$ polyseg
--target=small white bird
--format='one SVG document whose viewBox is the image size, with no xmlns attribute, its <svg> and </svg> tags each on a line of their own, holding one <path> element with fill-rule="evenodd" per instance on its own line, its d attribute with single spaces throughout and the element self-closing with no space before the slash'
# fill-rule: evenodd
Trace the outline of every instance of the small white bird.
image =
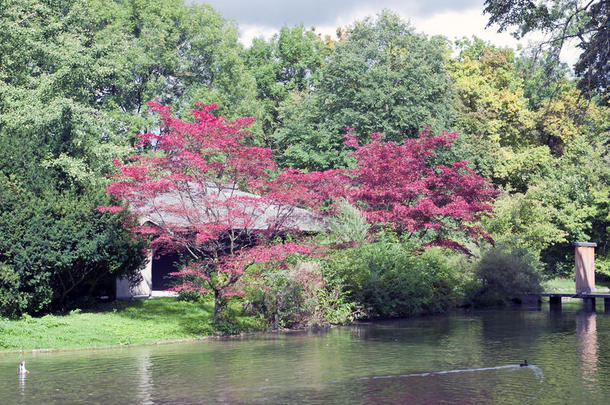
<svg viewBox="0 0 610 405">
<path fill-rule="evenodd" d="M 25 361 L 23 361 L 19 363 L 18 371 L 18 375 L 25 375 L 30 373 L 30 371 L 26 369 L 25 365 Z"/>
</svg>

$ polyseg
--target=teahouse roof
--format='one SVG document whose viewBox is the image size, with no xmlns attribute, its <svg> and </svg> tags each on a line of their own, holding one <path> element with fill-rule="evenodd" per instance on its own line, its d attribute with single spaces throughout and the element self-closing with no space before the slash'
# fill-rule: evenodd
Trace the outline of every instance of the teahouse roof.
<svg viewBox="0 0 610 405">
<path fill-rule="evenodd" d="M 176 190 L 156 195 L 154 199 L 147 201 L 142 207 L 131 207 L 138 216 L 141 224 L 148 222 L 160 226 L 167 224 L 188 227 L 195 223 L 217 222 L 219 223 L 228 222 L 229 205 L 235 210 L 238 217 L 241 213 L 245 218 L 234 217 L 230 221 L 234 227 L 239 227 L 239 223 L 254 230 L 263 230 L 275 226 L 279 226 L 286 230 L 294 229 L 306 232 L 318 232 L 326 230 L 328 226 L 323 217 L 302 208 L 263 201 L 261 197 L 254 194 L 242 191 L 234 187 L 215 183 L 207 183 L 203 185 L 196 183 L 190 183 L 180 191 Z"/>
</svg>

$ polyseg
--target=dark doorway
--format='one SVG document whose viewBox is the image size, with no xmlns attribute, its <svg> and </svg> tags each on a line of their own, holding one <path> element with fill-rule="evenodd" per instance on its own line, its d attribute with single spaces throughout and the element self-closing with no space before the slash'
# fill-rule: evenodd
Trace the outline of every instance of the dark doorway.
<svg viewBox="0 0 610 405">
<path fill-rule="evenodd" d="M 152 290 L 165 290 L 169 288 L 175 278 L 168 274 L 177 271 L 180 265 L 180 255 L 173 253 L 169 253 L 157 258 L 153 258 L 152 265 Z"/>
</svg>

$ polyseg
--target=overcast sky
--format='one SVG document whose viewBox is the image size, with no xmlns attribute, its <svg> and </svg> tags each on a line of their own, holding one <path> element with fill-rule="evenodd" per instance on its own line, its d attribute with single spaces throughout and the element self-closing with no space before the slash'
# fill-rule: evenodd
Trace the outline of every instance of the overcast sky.
<svg viewBox="0 0 610 405">
<path fill-rule="evenodd" d="M 483 16 L 484 0 L 315 0 L 304 1 L 275 0 L 190 0 L 193 2 L 210 4 L 226 18 L 233 20 L 239 25 L 240 41 L 247 47 L 255 37 L 269 38 L 284 25 L 293 26 L 302 24 L 308 27 L 315 26 L 318 33 L 334 36 L 337 27 L 346 25 L 365 17 L 374 15 L 385 8 L 398 12 L 404 19 L 409 20 L 416 30 L 431 35 L 443 35 L 451 39 L 476 36 L 500 46 L 517 47 L 517 41 L 508 33 L 497 33 L 497 27 L 485 28 L 489 16 Z M 578 54 L 572 49 L 562 53 L 562 59 L 573 64 Z M 520 43 L 526 46 L 527 39 Z"/>
</svg>

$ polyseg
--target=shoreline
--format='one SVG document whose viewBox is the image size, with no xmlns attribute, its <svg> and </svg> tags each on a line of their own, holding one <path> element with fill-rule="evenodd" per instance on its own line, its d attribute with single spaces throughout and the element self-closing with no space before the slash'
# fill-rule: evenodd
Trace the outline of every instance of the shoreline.
<svg viewBox="0 0 610 405">
<path fill-rule="evenodd" d="M 243 338 L 266 334 L 292 334 L 307 333 L 314 330 L 318 331 L 322 330 L 326 331 L 336 326 L 331 325 L 325 328 L 310 328 L 288 329 L 273 330 L 263 331 L 245 332 L 237 334 L 223 335 L 211 335 L 180 339 L 176 339 L 146 343 L 122 344 L 117 345 L 103 346 L 79 347 L 27 349 L 11 350 L 0 350 L 0 356 L 15 354 L 26 354 L 53 353 L 66 352 L 107 350 L 126 349 L 149 346 L 154 346 L 174 344 L 192 343 L 213 340 L 235 340 Z"/>
</svg>

